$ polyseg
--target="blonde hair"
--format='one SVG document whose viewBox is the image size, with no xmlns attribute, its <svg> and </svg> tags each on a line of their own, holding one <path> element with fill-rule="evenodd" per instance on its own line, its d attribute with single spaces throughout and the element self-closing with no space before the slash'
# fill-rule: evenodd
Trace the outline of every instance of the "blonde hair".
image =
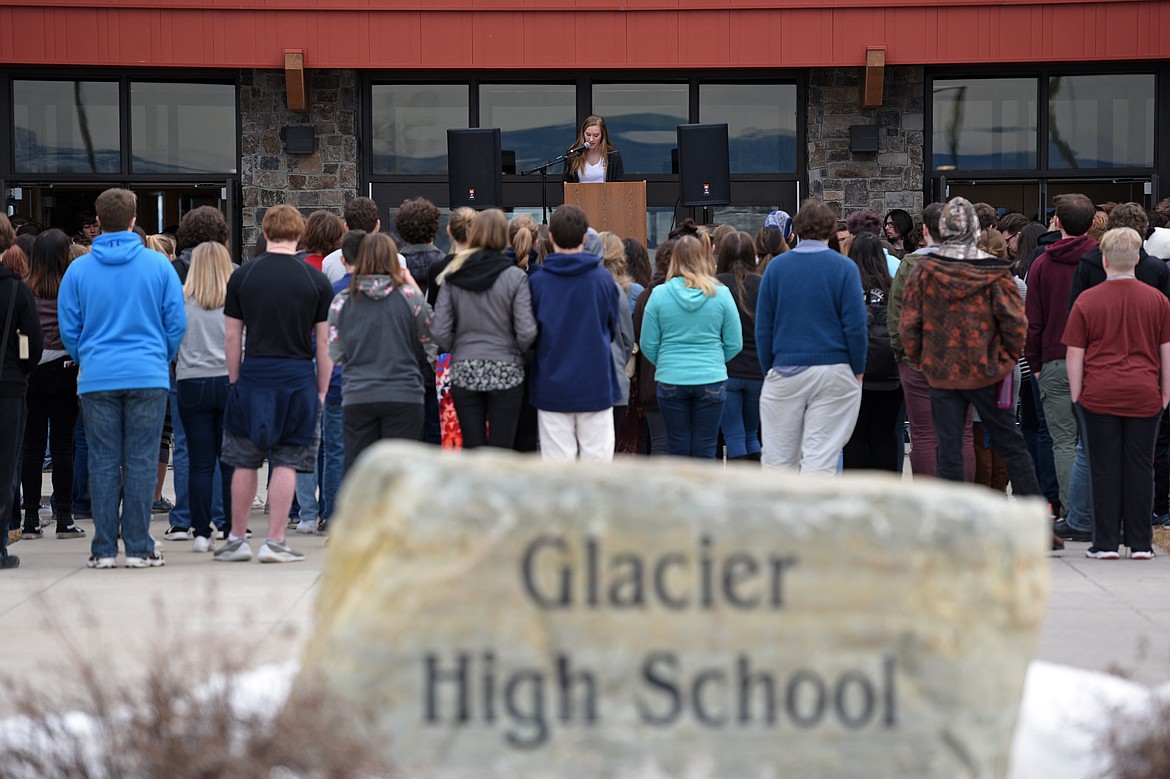
<svg viewBox="0 0 1170 779">
<path fill-rule="evenodd" d="M 155 234 L 147 237 L 146 242 L 146 247 L 159 252 L 174 260 L 176 252 L 176 244 L 175 239 L 166 234 Z"/>
<path fill-rule="evenodd" d="M 437 278 L 438 283 L 442 284 L 447 277 L 459 271 L 470 256 L 485 249 L 501 251 L 508 246 L 508 221 L 501 209 L 488 209 L 476 214 L 468 229 L 467 237 L 469 248 L 459 253 Z"/>
<path fill-rule="evenodd" d="M 1103 256 L 1107 260 L 1114 271 L 1127 272 L 1134 270 L 1139 260 L 1142 241 L 1140 236 L 1133 228 L 1125 227 L 1110 230 L 1104 233 L 1099 243 L 1099 247 Z"/>
<path fill-rule="evenodd" d="M 673 248 L 666 276 L 667 281 L 676 277 L 681 277 L 686 287 L 700 290 L 706 297 L 714 297 L 719 284 L 711 274 L 710 259 L 707 247 L 698 239 L 691 236 L 685 236 L 678 238 Z"/>
<path fill-rule="evenodd" d="M 525 214 L 521 214 L 514 217 L 509 225 L 509 243 L 514 252 L 517 264 L 522 268 L 527 269 L 529 264 L 529 257 L 537 242 L 537 224 L 534 218 Z"/>
<path fill-rule="evenodd" d="M 233 269 L 228 251 L 224 245 L 217 242 L 203 242 L 193 249 L 190 267 L 184 287 L 184 297 L 197 303 L 202 308 L 209 311 L 219 309 L 224 306 L 228 281 Z"/>
<path fill-rule="evenodd" d="M 629 275 L 625 255 L 625 247 L 620 237 L 608 230 L 600 233 L 603 245 L 603 266 L 608 270 L 624 292 L 628 293 L 632 280 Z"/>
<path fill-rule="evenodd" d="M 452 238 L 459 243 L 466 243 L 468 239 L 468 234 L 470 225 L 476 215 L 475 210 L 468 207 L 461 207 L 452 211 L 449 216 L 448 223 L 448 230 Z"/>
</svg>

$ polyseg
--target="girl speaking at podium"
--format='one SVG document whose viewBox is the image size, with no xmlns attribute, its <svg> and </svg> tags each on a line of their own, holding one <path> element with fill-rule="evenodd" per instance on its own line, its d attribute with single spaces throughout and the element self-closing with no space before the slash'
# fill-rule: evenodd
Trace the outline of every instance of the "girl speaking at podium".
<svg viewBox="0 0 1170 779">
<path fill-rule="evenodd" d="M 574 155 L 566 162 L 563 178 L 564 182 L 590 183 L 622 182 L 624 173 L 621 155 L 610 142 L 604 119 L 599 116 L 593 115 L 585 118 L 575 144 L 566 155 Z"/>
</svg>

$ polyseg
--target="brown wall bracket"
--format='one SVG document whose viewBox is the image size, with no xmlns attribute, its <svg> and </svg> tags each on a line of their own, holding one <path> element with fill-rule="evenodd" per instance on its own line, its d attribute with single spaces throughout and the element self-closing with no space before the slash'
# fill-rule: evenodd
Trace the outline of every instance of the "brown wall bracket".
<svg viewBox="0 0 1170 779">
<path fill-rule="evenodd" d="M 304 50 L 284 50 L 284 65 L 286 80 L 287 104 L 290 111 L 300 113 L 308 113 L 310 109 L 310 98 L 306 71 L 304 67 Z"/>
<path fill-rule="evenodd" d="M 883 102 L 883 89 L 885 58 L 886 53 L 885 48 L 866 48 L 866 63 L 863 75 L 863 87 L 861 93 L 861 108 L 866 110 L 880 108 Z"/>
</svg>

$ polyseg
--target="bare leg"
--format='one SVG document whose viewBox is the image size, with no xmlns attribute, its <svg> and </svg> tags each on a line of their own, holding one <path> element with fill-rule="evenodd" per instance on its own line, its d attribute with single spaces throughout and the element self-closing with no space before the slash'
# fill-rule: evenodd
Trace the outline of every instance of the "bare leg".
<svg viewBox="0 0 1170 779">
<path fill-rule="evenodd" d="M 270 506 L 268 534 L 267 538 L 276 541 L 283 541 L 288 517 L 295 489 L 296 471 L 292 468 L 284 466 L 279 466 L 272 469 L 272 474 L 268 494 Z"/>
<path fill-rule="evenodd" d="M 159 462 L 157 468 L 157 476 L 156 489 L 154 495 L 154 501 L 157 502 L 162 499 L 162 491 L 168 467 L 168 464 L 164 462 Z"/>
<path fill-rule="evenodd" d="M 258 471 L 236 468 L 232 477 L 231 497 L 232 505 L 232 520 L 231 535 L 240 538 L 244 538 L 246 534 L 249 514 L 252 506 L 252 498 L 256 493 L 258 477 Z"/>
</svg>

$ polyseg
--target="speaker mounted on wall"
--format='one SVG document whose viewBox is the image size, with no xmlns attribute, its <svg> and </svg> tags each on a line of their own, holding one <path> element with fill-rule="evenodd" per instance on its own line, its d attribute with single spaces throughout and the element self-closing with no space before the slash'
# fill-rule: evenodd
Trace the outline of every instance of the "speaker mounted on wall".
<svg viewBox="0 0 1170 779">
<path fill-rule="evenodd" d="M 313 154 L 315 150 L 315 131 L 313 125 L 290 125 L 285 127 L 285 144 L 286 152 L 290 154 Z"/>
<path fill-rule="evenodd" d="M 470 207 L 478 210 L 503 207 L 501 132 L 499 128 L 477 128 L 473 129 L 451 129 L 447 130 L 449 179 L 449 208 L 454 209 L 460 207 Z"/>
<path fill-rule="evenodd" d="M 678 156 L 680 183 L 680 199 L 683 206 L 718 206 L 731 204 L 729 161 L 728 124 L 684 124 L 677 126 Z"/>
</svg>

